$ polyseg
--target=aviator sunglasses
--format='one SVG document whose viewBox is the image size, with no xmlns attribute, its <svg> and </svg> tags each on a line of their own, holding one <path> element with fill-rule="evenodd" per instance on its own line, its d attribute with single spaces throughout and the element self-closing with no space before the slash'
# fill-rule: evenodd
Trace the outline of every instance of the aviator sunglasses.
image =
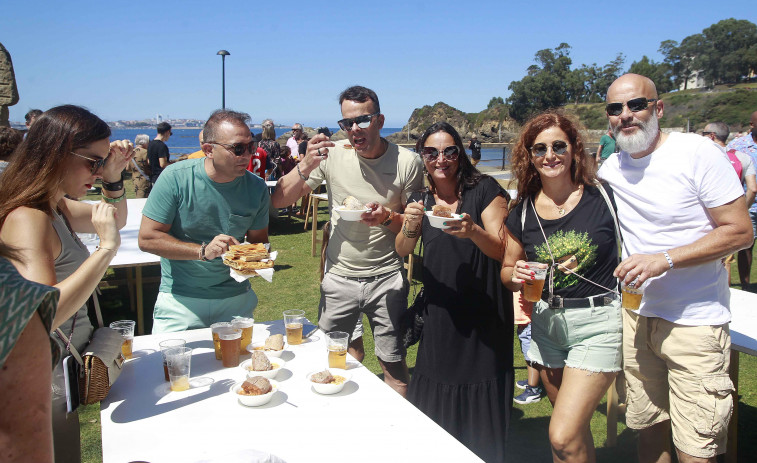
<svg viewBox="0 0 757 463">
<path fill-rule="evenodd" d="M 219 145 L 231 152 L 236 156 L 241 156 L 247 153 L 254 153 L 256 150 L 256 142 L 254 141 L 247 143 L 226 144 L 209 141 L 208 144 L 212 144 Z"/>
<path fill-rule="evenodd" d="M 628 100 L 625 104 L 631 112 L 637 112 L 642 111 L 648 108 L 649 103 L 653 103 L 659 100 L 657 99 L 648 99 L 643 97 Z M 606 113 L 611 116 L 617 116 L 622 113 L 624 104 L 622 103 L 610 103 L 606 105 Z"/>
<path fill-rule="evenodd" d="M 542 157 L 546 155 L 548 151 L 549 146 L 544 143 L 538 143 L 533 145 L 529 150 L 532 155 L 538 157 Z M 563 155 L 567 150 L 568 145 L 565 141 L 559 140 L 555 140 L 552 144 L 551 148 L 553 153 L 557 155 Z"/>
<path fill-rule="evenodd" d="M 373 117 L 378 115 L 381 113 L 377 112 L 376 113 L 365 115 L 359 116 L 355 118 L 347 118 L 337 121 L 340 128 L 348 132 L 352 131 L 353 124 L 357 124 L 358 128 L 364 129 L 368 128 L 370 125 Z"/>
<path fill-rule="evenodd" d="M 421 149 L 421 154 L 426 161 L 430 162 L 434 162 L 438 157 L 440 153 L 438 149 L 434 147 L 425 147 Z M 459 153 L 459 149 L 457 145 L 452 145 L 445 148 L 442 153 L 444 158 L 448 161 L 452 162 L 458 159 Z"/>
<path fill-rule="evenodd" d="M 90 162 L 91 166 L 91 175 L 95 175 L 97 171 L 101 168 L 105 166 L 107 158 L 93 158 L 73 152 L 70 153 L 74 155 L 84 159 Z"/>
</svg>

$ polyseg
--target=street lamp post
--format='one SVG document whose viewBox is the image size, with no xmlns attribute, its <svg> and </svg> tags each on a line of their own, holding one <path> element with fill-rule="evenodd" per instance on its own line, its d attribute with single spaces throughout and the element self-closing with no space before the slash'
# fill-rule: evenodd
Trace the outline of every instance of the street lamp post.
<svg viewBox="0 0 757 463">
<path fill-rule="evenodd" d="M 225 109 L 225 57 L 231 54 L 227 51 L 225 50 L 221 50 L 217 52 L 217 55 L 221 55 L 222 59 L 222 109 Z"/>
</svg>

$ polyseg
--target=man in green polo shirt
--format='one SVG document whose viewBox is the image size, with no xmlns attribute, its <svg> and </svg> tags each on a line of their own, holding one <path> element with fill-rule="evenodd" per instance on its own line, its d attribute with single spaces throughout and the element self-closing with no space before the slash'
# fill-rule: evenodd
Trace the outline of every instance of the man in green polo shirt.
<svg viewBox="0 0 757 463">
<path fill-rule="evenodd" d="M 268 239 L 269 194 L 264 181 L 246 169 L 256 145 L 248 126 L 250 115 L 228 110 L 218 110 L 211 115 L 204 128 L 202 148 L 207 157 L 175 163 L 164 170 L 153 188 L 145 206 L 139 234 L 139 249 L 161 256 L 161 282 L 154 312 L 153 333 L 180 331 L 206 327 L 217 321 L 228 321 L 234 316 L 250 317 L 257 304 L 257 297 L 246 280 L 240 283 L 231 278 L 229 268 L 222 263 L 221 257 L 228 247 L 244 241 L 266 243 Z"/>
</svg>

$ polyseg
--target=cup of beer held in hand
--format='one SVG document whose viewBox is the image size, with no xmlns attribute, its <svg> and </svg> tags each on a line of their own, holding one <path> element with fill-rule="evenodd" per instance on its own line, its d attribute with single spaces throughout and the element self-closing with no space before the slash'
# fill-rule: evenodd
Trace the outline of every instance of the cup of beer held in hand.
<svg viewBox="0 0 757 463">
<path fill-rule="evenodd" d="M 218 333 L 223 330 L 231 327 L 231 322 L 218 322 L 210 325 L 214 347 L 215 353 L 215 357 L 218 361 L 222 359 L 221 353 L 220 340 Z"/>
<path fill-rule="evenodd" d="M 526 278 L 523 283 L 522 292 L 523 296 L 526 301 L 535 302 L 539 301 L 541 298 L 547 274 L 547 268 L 540 268 L 540 266 L 545 266 L 547 265 L 537 262 L 526 262 L 529 271 L 533 272 L 534 274 L 532 279 Z"/>
<path fill-rule="evenodd" d="M 120 332 L 123 338 L 123 342 L 121 349 L 124 358 L 129 359 L 133 358 L 133 344 L 135 321 L 129 320 L 124 320 L 113 322 L 108 326 L 114 330 Z"/>
<path fill-rule="evenodd" d="M 304 310 L 288 310 L 283 312 L 285 328 L 286 329 L 287 343 L 290 345 L 298 345 L 302 343 L 302 331 L 305 313 Z"/>
<path fill-rule="evenodd" d="M 328 364 L 329 368 L 335 368 L 346 369 L 346 360 L 349 338 L 349 333 L 339 331 L 335 331 L 326 334 L 328 357 Z"/>
<path fill-rule="evenodd" d="M 242 329 L 242 334 L 240 342 L 240 354 L 242 355 L 247 354 L 247 347 L 251 344 L 253 331 L 254 319 L 252 318 L 247 318 L 239 317 L 241 318 L 236 318 L 231 321 L 231 326 L 236 329 Z"/>
<path fill-rule="evenodd" d="M 635 279 L 634 282 L 628 284 L 624 283 L 621 284 L 621 289 L 622 295 L 621 306 L 628 310 L 639 310 L 644 291 L 643 286 L 639 285 Z"/>
</svg>

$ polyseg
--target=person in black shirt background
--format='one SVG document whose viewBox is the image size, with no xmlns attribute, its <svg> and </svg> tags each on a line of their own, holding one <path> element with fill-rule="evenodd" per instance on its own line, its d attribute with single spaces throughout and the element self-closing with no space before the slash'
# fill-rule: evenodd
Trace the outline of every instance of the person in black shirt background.
<svg viewBox="0 0 757 463">
<path fill-rule="evenodd" d="M 162 171 L 169 165 L 169 150 L 165 142 L 169 139 L 172 134 L 172 130 L 171 125 L 165 122 L 161 122 L 157 126 L 158 135 L 148 144 L 147 153 L 148 161 L 151 170 L 150 181 L 154 185 Z"/>
</svg>

